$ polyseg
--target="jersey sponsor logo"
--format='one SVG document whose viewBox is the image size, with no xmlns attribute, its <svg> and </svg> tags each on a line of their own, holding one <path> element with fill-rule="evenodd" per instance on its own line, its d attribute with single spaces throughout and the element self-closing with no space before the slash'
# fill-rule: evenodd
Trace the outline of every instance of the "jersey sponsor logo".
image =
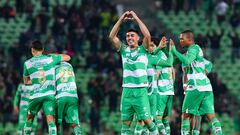
<svg viewBox="0 0 240 135">
<path fill-rule="evenodd" d="M 43 84 L 46 80 L 45 72 L 44 72 L 43 68 L 39 68 L 38 71 L 39 75 L 39 79 L 38 80 L 40 84 Z"/>
</svg>

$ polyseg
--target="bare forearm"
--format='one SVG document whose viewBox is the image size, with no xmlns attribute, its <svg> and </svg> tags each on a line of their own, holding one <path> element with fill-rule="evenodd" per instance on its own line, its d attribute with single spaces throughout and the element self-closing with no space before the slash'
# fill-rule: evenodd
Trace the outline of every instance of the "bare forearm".
<svg viewBox="0 0 240 135">
<path fill-rule="evenodd" d="M 151 37 L 150 33 L 148 29 L 144 23 L 137 17 L 135 19 L 138 24 L 141 31 L 145 38 L 146 37 Z"/>
<path fill-rule="evenodd" d="M 109 35 L 110 40 L 111 39 L 115 37 L 115 35 L 116 37 L 120 28 L 120 26 L 122 22 L 122 20 L 118 20 L 117 22 L 113 27 Z"/>
</svg>

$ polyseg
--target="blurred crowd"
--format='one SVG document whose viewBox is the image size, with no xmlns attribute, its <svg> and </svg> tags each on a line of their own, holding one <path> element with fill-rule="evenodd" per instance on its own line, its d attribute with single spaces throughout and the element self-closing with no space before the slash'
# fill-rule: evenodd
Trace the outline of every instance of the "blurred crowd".
<svg viewBox="0 0 240 135">
<path fill-rule="evenodd" d="M 114 52 L 108 40 L 108 36 L 109 30 L 117 19 L 120 11 L 116 9 L 117 5 L 112 4 L 110 0 L 82 0 L 81 5 L 72 4 L 71 6 L 62 5 L 56 0 L 56 4 L 51 11 L 49 0 L 38 0 L 41 8 L 36 14 L 32 14 L 35 7 L 31 0 L 15 0 L 15 7 L 11 7 L 8 0 L 5 4 L 0 6 L 0 18 L 8 19 L 13 18 L 17 15 L 27 14 L 26 23 L 30 21 L 30 27 L 24 32 L 20 34 L 18 42 L 14 43 L 5 51 L 1 44 L 0 51 L 0 121 L 4 124 L 10 122 L 17 123 L 17 117 L 13 110 L 13 100 L 17 87 L 21 80 L 22 76 L 23 63 L 26 59 L 31 57 L 28 45 L 32 39 L 40 39 L 45 45 L 46 53 L 51 52 L 62 52 L 67 53 L 72 56 L 71 63 L 75 70 L 80 69 L 92 69 L 96 77 L 91 78 L 87 83 L 87 95 L 82 94 L 81 90 L 78 91 L 81 104 L 81 122 L 87 123 L 91 127 L 91 131 L 97 133 L 104 132 L 105 126 L 102 121 L 102 117 L 99 110 L 105 106 L 109 112 L 117 113 L 119 110 L 121 91 L 122 70 L 120 58 L 118 54 Z M 167 13 L 170 10 L 178 11 L 182 10 L 186 11 L 204 9 L 207 13 L 216 14 L 218 17 L 218 22 L 221 23 L 228 20 L 234 28 L 239 27 L 240 20 L 239 13 L 240 0 L 216 1 L 210 0 L 165 0 L 154 2 Z M 208 75 L 214 88 L 216 112 L 220 114 L 226 113 L 232 116 L 233 114 L 232 109 L 236 109 L 236 100 L 231 96 L 227 87 L 218 77 L 218 73 L 214 72 Z M 176 94 L 172 111 L 172 118 L 171 123 L 173 134 L 179 133 L 180 125 L 180 119 L 181 107 L 183 96 L 183 92 L 181 76 L 182 72 L 180 67 L 176 66 L 177 73 L 176 86 Z M 212 60 L 220 55 L 219 51 L 220 41 L 223 33 L 222 30 L 211 32 L 206 35 L 197 35 L 197 42 L 204 48 L 209 46 L 212 50 Z M 234 62 L 236 57 L 240 57 L 240 36 L 233 31 L 229 36 L 232 40 L 233 49 L 232 60 Z M 90 98 L 90 111 L 86 116 L 83 104 L 88 101 L 84 100 L 86 96 Z M 86 63 L 81 65 L 81 59 L 85 59 Z M 230 13 L 231 17 L 226 15 Z"/>
</svg>

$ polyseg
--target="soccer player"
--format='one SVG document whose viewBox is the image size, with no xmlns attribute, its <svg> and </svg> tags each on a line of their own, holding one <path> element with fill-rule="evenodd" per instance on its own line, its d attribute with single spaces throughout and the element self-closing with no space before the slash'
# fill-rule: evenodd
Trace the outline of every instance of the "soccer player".
<svg viewBox="0 0 240 135">
<path fill-rule="evenodd" d="M 147 73 L 149 85 L 148 88 L 148 95 L 150 107 L 151 116 L 152 120 L 156 120 L 157 99 L 157 93 L 158 89 L 157 82 L 157 77 L 156 70 L 157 66 L 168 67 L 169 67 L 172 65 L 173 59 L 171 52 L 169 53 L 168 51 L 168 57 L 165 55 L 163 53 L 160 49 L 161 49 L 165 48 L 166 44 L 165 44 L 167 40 L 165 36 L 164 36 L 159 43 L 159 45 L 158 42 L 159 39 L 155 38 L 151 38 L 151 40 L 148 51 L 151 52 L 147 54 L 148 58 Z M 135 134 L 141 134 L 143 129 L 142 128 L 144 124 L 142 123 L 144 122 L 138 122 L 138 123 L 135 129 Z M 171 47 L 170 45 L 169 47 Z M 170 49 L 171 51 L 171 48 Z"/>
<path fill-rule="evenodd" d="M 149 130 L 151 135 L 158 135 L 158 131 L 156 126 L 151 119 L 149 102 L 147 94 L 148 93 L 147 89 L 148 85 L 147 74 L 147 66 L 148 62 L 147 53 L 148 53 L 146 49 L 148 48 L 149 42 L 151 39 L 149 31 L 145 25 L 138 17 L 133 11 L 126 11 L 119 19 L 113 27 L 109 35 L 109 37 L 115 50 L 121 54 L 123 66 L 123 85 L 122 83 L 123 90 L 121 100 L 121 116 L 122 124 L 121 135 L 127 135 L 131 134 L 131 130 L 130 126 L 135 112 L 137 116 L 137 120 L 143 120 L 147 126 Z M 121 24 L 128 19 L 133 19 L 137 22 L 144 37 L 143 41 L 143 45 L 139 45 L 138 42 L 140 38 L 138 32 L 132 29 L 129 29 L 126 34 L 126 39 L 128 46 L 122 43 L 117 36 Z"/>
<path fill-rule="evenodd" d="M 167 63 L 162 62 L 162 64 L 158 66 L 157 67 L 158 77 L 157 78 L 157 102 L 156 120 L 155 122 L 157 125 L 160 134 L 165 135 L 170 134 L 170 126 L 167 117 L 171 115 L 170 114 L 172 103 L 174 92 L 173 81 L 174 83 L 174 75 L 175 77 L 173 66 L 172 68 L 173 63 L 173 59 L 171 62 L 167 62 Z M 167 60 L 167 56 L 170 57 L 168 56 L 172 57 L 172 54 L 167 51 L 167 48 L 163 48 L 162 51 L 159 52 L 158 55 L 162 60 Z M 169 46 L 169 51 L 171 51 L 171 45 Z M 169 44 L 173 43 L 171 39 Z"/>
<path fill-rule="evenodd" d="M 18 135 L 23 135 L 24 123 L 25 125 L 26 119 L 27 109 L 29 102 L 29 97 L 30 93 L 33 89 L 32 85 L 25 85 L 22 83 L 21 82 L 18 86 L 15 97 L 14 98 L 14 103 L 13 101 L 14 107 L 14 111 L 15 113 L 19 113 L 18 118 Z M 37 118 L 35 118 L 33 124 L 33 132 L 30 134 L 34 134 L 34 131 L 36 131 L 37 122 Z M 19 108 L 18 106 L 19 104 Z"/>
<path fill-rule="evenodd" d="M 201 49 L 194 41 L 194 35 L 192 31 L 188 30 L 184 31 L 180 34 L 180 42 L 181 46 L 186 47 L 188 48 L 186 54 L 187 55 L 184 55 L 180 53 L 176 50 L 175 46 L 173 44 L 172 53 L 187 67 L 186 71 L 187 75 L 187 84 L 185 97 L 183 102 L 182 111 L 183 115 L 182 113 L 181 133 L 184 135 L 189 134 L 190 127 L 190 123 L 189 120 L 192 114 L 193 115 L 206 115 L 209 121 L 211 122 L 213 131 L 214 130 L 214 135 L 222 135 L 222 132 L 221 125 L 218 119 L 216 118 L 214 108 L 214 99 L 212 89 L 212 87 L 208 78 L 206 74 L 205 73 L 205 66 L 203 62 L 204 62 L 203 53 Z"/>
<path fill-rule="evenodd" d="M 58 135 L 61 135 L 61 129 L 60 127 L 62 123 L 62 120 L 65 119 L 66 123 L 71 124 L 69 125 L 73 128 L 74 132 L 75 135 L 81 135 L 81 130 L 79 121 L 78 106 L 78 101 L 77 89 L 73 67 L 69 63 L 65 62 L 61 62 L 61 63 L 57 65 L 55 69 L 56 77 L 56 90 L 57 108 L 57 121 Z"/>
<path fill-rule="evenodd" d="M 25 135 L 29 135 L 31 133 L 32 127 L 32 123 L 34 118 L 37 114 L 41 108 L 42 108 L 46 117 L 46 119 L 48 126 L 49 134 L 51 135 L 55 135 L 57 134 L 54 115 L 55 117 L 55 76 L 55 65 L 61 62 L 62 61 L 68 61 L 70 60 L 70 56 L 64 54 L 58 55 L 43 55 L 44 48 L 42 43 L 40 41 L 36 40 L 31 43 L 31 52 L 33 56 L 33 57 L 24 62 L 23 80 L 25 85 L 32 85 L 34 90 L 30 92 L 30 98 L 29 105 L 27 111 L 27 120 L 24 127 L 24 133 Z"/>
<path fill-rule="evenodd" d="M 201 122 L 202 116 L 198 115 L 191 115 L 190 118 L 190 124 L 192 128 L 192 130 L 191 128 L 192 132 L 191 134 L 194 135 L 198 135 L 200 134 Z M 187 72 L 187 67 L 182 64 L 183 76 L 183 85 L 184 93 L 185 95 L 185 90 L 186 90 L 188 85 Z M 207 75 L 211 72 L 212 68 L 212 63 L 206 59 L 204 59 L 203 63 L 205 66 L 205 74 Z"/>
</svg>

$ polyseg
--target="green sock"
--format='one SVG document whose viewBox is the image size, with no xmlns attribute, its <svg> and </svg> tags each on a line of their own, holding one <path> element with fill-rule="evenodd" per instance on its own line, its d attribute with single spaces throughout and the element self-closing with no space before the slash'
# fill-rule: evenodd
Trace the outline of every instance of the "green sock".
<svg viewBox="0 0 240 135">
<path fill-rule="evenodd" d="M 218 119 L 216 118 L 215 118 L 211 121 L 213 132 L 214 130 L 214 135 L 222 135 L 222 132 L 221 125 Z"/>
<path fill-rule="evenodd" d="M 161 135 L 166 135 L 166 130 L 162 121 L 162 118 L 158 118 L 157 117 L 156 122 L 158 129 L 159 133 L 163 134 Z"/>
<path fill-rule="evenodd" d="M 143 124 L 137 123 L 134 131 L 134 135 L 141 135 L 143 130 L 144 126 Z"/>
<path fill-rule="evenodd" d="M 198 130 L 192 130 L 192 135 L 199 135 L 200 133 L 200 131 Z"/>
<path fill-rule="evenodd" d="M 192 135 L 199 135 L 200 134 L 201 122 L 200 116 L 194 116 L 194 127 L 193 128 L 195 129 L 192 129 Z"/>
<path fill-rule="evenodd" d="M 121 134 L 122 135 L 130 135 L 131 134 L 131 130 L 130 126 L 124 123 L 122 123 Z"/>
<path fill-rule="evenodd" d="M 181 134 L 184 135 L 189 135 L 190 125 L 190 124 L 189 120 L 182 120 L 181 125 Z"/>
<path fill-rule="evenodd" d="M 158 135 L 158 130 L 154 122 L 152 122 L 148 125 L 147 126 L 147 127 L 149 131 L 149 135 Z"/>
<path fill-rule="evenodd" d="M 170 129 L 170 125 L 168 120 L 169 119 L 165 118 L 164 117 L 163 122 L 166 132 L 167 135 L 170 135 L 171 131 Z"/>
<path fill-rule="evenodd" d="M 54 122 L 52 122 L 48 123 L 48 125 L 49 135 L 57 135 L 57 131 L 56 126 Z"/>
<path fill-rule="evenodd" d="M 74 131 L 75 135 L 81 135 L 82 133 L 80 125 L 77 125 L 74 129 Z"/>
<path fill-rule="evenodd" d="M 30 135 L 32 131 L 32 122 L 27 121 L 25 124 L 24 129 L 24 135 Z"/>
</svg>

